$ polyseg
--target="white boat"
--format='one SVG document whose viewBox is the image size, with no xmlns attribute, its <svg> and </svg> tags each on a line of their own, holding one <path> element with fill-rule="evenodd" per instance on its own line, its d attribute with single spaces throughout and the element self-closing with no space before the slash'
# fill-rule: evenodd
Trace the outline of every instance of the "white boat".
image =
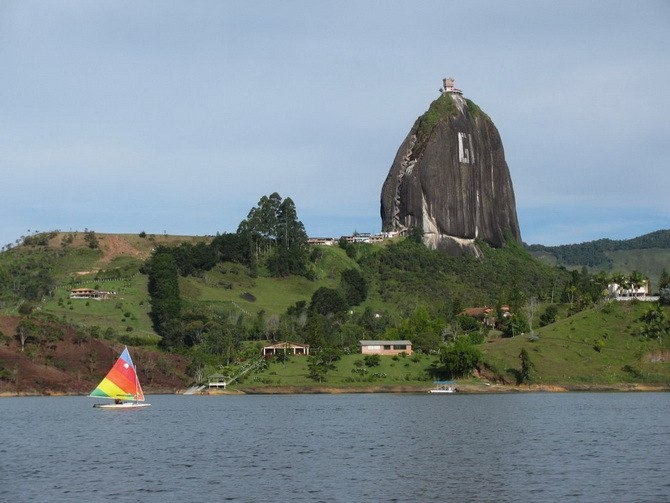
<svg viewBox="0 0 670 503">
<path fill-rule="evenodd" d="M 152 404 L 147 403 L 133 402 L 120 402 L 118 403 L 97 403 L 93 405 L 94 408 L 107 409 L 121 410 L 128 409 L 136 409 L 148 407 Z"/>
<path fill-rule="evenodd" d="M 429 393 L 437 394 L 454 393 L 456 392 L 455 383 L 452 381 L 433 381 L 434 388 L 430 389 Z"/>
<path fill-rule="evenodd" d="M 151 405 L 145 402 L 145 398 L 137 374 L 135 366 L 126 347 L 111 369 L 97 387 L 93 390 L 89 396 L 109 399 L 113 400 L 113 403 L 97 403 L 92 406 L 96 408 L 123 410 L 143 408 Z"/>
</svg>

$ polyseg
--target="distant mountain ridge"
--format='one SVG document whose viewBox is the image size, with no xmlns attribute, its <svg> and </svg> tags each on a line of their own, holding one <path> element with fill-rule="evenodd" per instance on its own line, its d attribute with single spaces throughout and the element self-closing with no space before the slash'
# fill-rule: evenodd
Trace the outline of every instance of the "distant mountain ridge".
<svg viewBox="0 0 670 503">
<path fill-rule="evenodd" d="M 525 246 L 531 252 L 546 252 L 555 256 L 560 264 L 598 266 L 608 262 L 606 252 L 625 250 L 658 248 L 665 249 L 670 248 L 670 230 L 661 230 L 626 240 L 612 240 L 607 238 L 576 244 L 552 246 L 547 246 L 536 244 Z"/>
<path fill-rule="evenodd" d="M 538 259 L 569 268 L 578 268 L 585 267 L 595 270 L 625 272 L 638 270 L 651 278 L 653 283 L 660 275 L 661 271 L 665 269 L 670 272 L 670 229 L 664 229 L 626 240 L 614 240 L 606 238 L 577 244 L 546 246 L 537 244 L 525 245 L 526 249 Z"/>
</svg>

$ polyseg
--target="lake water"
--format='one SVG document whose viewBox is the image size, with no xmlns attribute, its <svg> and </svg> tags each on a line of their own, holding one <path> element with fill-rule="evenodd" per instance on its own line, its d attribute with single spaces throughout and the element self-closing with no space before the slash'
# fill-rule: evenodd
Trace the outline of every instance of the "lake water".
<svg viewBox="0 0 670 503">
<path fill-rule="evenodd" d="M 0 501 L 153 502 L 294 502 L 564 502 L 670 502 L 670 393 L 574 393 L 564 394 L 455 395 L 401 394 L 200 396 L 149 396 L 150 408 L 136 411 L 105 411 L 92 408 L 93 398 L 81 397 L 0 398 Z"/>
</svg>

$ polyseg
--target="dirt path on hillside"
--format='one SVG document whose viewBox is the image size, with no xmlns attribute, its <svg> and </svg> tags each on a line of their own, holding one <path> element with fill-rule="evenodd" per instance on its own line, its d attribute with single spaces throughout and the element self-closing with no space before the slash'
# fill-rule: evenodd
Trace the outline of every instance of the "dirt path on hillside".
<svg viewBox="0 0 670 503">
<path fill-rule="evenodd" d="M 149 253 L 139 250 L 122 237 L 117 235 L 105 235 L 104 238 L 99 241 L 100 248 L 103 253 L 103 256 L 100 261 L 101 264 L 108 264 L 115 258 L 119 256 L 130 256 L 141 259 L 146 259 Z"/>
</svg>

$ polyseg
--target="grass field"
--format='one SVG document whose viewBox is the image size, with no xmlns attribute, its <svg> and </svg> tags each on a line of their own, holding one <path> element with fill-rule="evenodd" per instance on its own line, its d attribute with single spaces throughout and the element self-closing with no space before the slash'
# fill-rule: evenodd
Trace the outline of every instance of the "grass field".
<svg viewBox="0 0 670 503">
<path fill-rule="evenodd" d="M 107 328 L 113 328 L 119 334 L 124 334 L 151 339 L 158 339 L 152 328 L 148 314 L 150 310 L 149 297 L 146 287 L 147 283 L 147 277 L 138 273 L 131 278 L 119 280 L 99 281 L 85 279 L 76 287 L 88 287 L 117 293 L 110 300 L 69 299 L 70 285 L 63 285 L 58 287 L 53 298 L 42 303 L 39 308 L 44 312 L 51 314 L 68 323 L 83 326 L 98 326 L 103 333 Z"/>
<path fill-rule="evenodd" d="M 642 302 L 614 302 L 591 310 L 587 310 L 559 320 L 555 323 L 536 331 L 538 338 L 535 342 L 530 342 L 528 336 L 519 336 L 509 339 L 497 339 L 486 343 L 484 349 L 488 361 L 498 372 L 512 376 L 510 369 L 520 368 L 519 355 L 521 348 L 526 348 L 535 367 L 534 381 L 540 383 L 563 383 L 670 382 L 670 362 L 653 362 L 653 355 L 670 352 L 670 341 L 667 337 L 661 342 L 642 338 L 638 335 L 641 324 L 638 319 L 650 305 Z"/>
<path fill-rule="evenodd" d="M 180 290 L 184 299 L 191 305 L 201 305 L 218 306 L 222 308 L 237 309 L 252 316 L 262 310 L 270 314 L 279 314 L 285 312 L 288 307 L 301 300 L 308 302 L 313 292 L 322 285 L 334 285 L 334 281 L 310 281 L 303 277 L 292 276 L 287 278 L 252 277 L 247 274 L 245 268 L 238 264 L 227 264 L 220 265 L 200 277 L 180 278 Z"/>
<path fill-rule="evenodd" d="M 381 386 L 402 384 L 410 386 L 423 386 L 430 387 L 432 380 L 429 370 L 437 361 L 436 357 L 424 355 L 415 355 L 402 357 L 381 356 L 378 366 L 366 367 L 363 363 L 363 356 L 359 354 L 343 355 L 335 364 L 335 369 L 327 372 L 323 381 L 316 381 L 308 378 L 308 358 L 304 356 L 293 356 L 285 363 L 271 361 L 265 371 L 255 373 L 245 379 L 241 385 L 248 386 L 305 386 L 321 384 L 336 387 L 368 387 L 372 385 L 377 385 Z"/>
<path fill-rule="evenodd" d="M 531 343 L 527 334 L 509 338 L 496 337 L 480 345 L 487 365 L 497 374 L 503 376 L 511 383 L 515 382 L 516 371 L 520 369 L 519 354 L 524 347 L 528 352 L 533 363 L 532 384 L 544 385 L 584 386 L 629 383 L 670 385 L 670 340 L 648 340 L 637 335 L 641 324 L 638 319 L 649 305 L 644 303 L 627 303 L 607 304 L 595 309 L 581 312 L 535 331 L 538 339 Z M 308 358 L 299 356 L 291 357 L 287 363 L 271 362 L 266 370 L 249 375 L 239 386 L 293 387 L 321 385 L 335 387 L 369 387 L 375 385 L 384 386 L 401 384 L 429 387 L 433 378 L 430 370 L 439 364 L 438 356 L 420 355 L 401 357 L 381 357 L 379 367 L 364 367 L 362 354 L 345 355 L 335 364 L 336 368 L 326 373 L 323 383 L 309 379 Z M 469 377 L 458 382 L 473 384 L 478 380 Z M 654 355 L 663 356 L 664 361 L 655 361 Z"/>
<path fill-rule="evenodd" d="M 57 263 L 56 275 L 57 285 L 53 298 L 45 298 L 39 307 L 43 312 L 55 315 L 60 320 L 80 326 L 98 326 L 102 332 L 112 328 L 116 333 L 156 340 L 149 316 L 150 307 L 146 276 L 139 273 L 140 266 L 154 245 L 180 242 L 184 239 L 174 236 L 141 237 L 132 235 L 101 235 L 99 249 L 94 250 L 84 247 L 67 249 Z M 239 264 L 223 263 L 197 277 L 180 277 L 179 282 L 183 305 L 187 307 L 205 307 L 220 311 L 239 311 L 253 319 L 260 310 L 268 315 L 284 313 L 287 308 L 299 301 L 309 302 L 312 294 L 320 287 L 336 288 L 339 284 L 341 270 L 358 266 L 339 246 L 321 250 L 321 256 L 313 265 L 316 280 L 309 280 L 303 277 L 273 278 L 249 275 L 247 268 Z M 110 300 L 69 299 L 69 289 L 84 287 L 117 292 Z M 95 279 L 100 276 L 109 276 L 120 270 L 121 279 Z"/>
</svg>

